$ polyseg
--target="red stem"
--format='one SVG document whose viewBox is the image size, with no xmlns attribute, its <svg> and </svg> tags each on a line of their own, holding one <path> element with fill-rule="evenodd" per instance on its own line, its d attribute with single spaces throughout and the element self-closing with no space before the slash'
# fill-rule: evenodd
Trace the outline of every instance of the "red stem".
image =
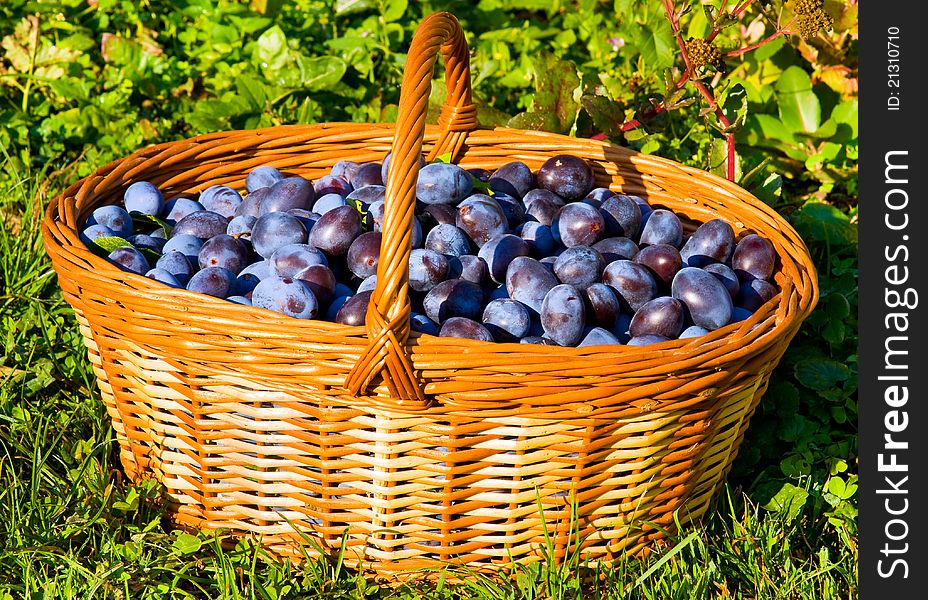
<svg viewBox="0 0 928 600">
<path fill-rule="evenodd" d="M 766 38 L 752 45 L 725 53 L 724 56 L 729 57 L 738 56 L 761 46 L 786 33 L 789 28 L 793 23 L 797 17 L 793 17 L 786 26 L 779 28 L 772 34 Z"/>
<path fill-rule="evenodd" d="M 688 57 L 680 29 L 679 19 L 674 13 L 672 0 L 663 0 L 664 7 L 672 28 L 674 36 L 682 55 L 686 69 L 686 73 L 692 73 L 692 66 Z M 700 80 L 694 79 L 692 83 L 712 108 L 723 127 L 730 127 L 731 123 L 727 118 L 711 92 Z M 732 134 L 726 134 L 727 155 L 726 176 L 728 180 L 734 181 L 735 175 L 735 157 L 734 138 Z M 745 0 L 744 4 L 736 7 L 736 11 L 743 6 L 746 7 L 751 0 Z"/>
</svg>

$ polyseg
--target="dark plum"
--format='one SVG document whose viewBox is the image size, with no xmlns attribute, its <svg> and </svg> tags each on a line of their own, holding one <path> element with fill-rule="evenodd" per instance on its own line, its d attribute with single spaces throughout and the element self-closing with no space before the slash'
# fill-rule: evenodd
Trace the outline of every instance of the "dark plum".
<svg viewBox="0 0 928 600">
<path fill-rule="evenodd" d="M 531 322 L 531 317 L 527 308 L 519 302 L 508 298 L 490 300 L 483 311 L 482 322 L 492 335 L 495 340 L 502 342 L 513 342 L 527 335 Z"/>
<path fill-rule="evenodd" d="M 538 261 L 531 257 L 516 257 L 510 264 L 506 273 L 506 287 L 510 298 L 519 301 L 537 314 L 541 309 L 543 301 L 547 293 L 559 283 L 554 273 Z"/>
<path fill-rule="evenodd" d="M 173 288 L 182 288 L 184 287 L 174 274 L 164 269 L 158 268 L 156 267 L 145 273 L 145 276 Z"/>
<path fill-rule="evenodd" d="M 117 233 L 105 225 L 98 224 L 94 224 L 87 227 L 80 233 L 79 238 L 83 243 L 89 247 L 98 239 L 104 237 L 120 237 Z"/>
<path fill-rule="evenodd" d="M 328 260 L 320 250 L 308 244 L 302 243 L 291 243 L 276 249 L 267 259 L 270 270 L 273 275 L 292 278 L 311 265 L 323 265 L 328 266 Z"/>
<path fill-rule="evenodd" d="M 527 336 L 521 339 L 519 343 L 523 344 L 544 345 L 550 345 L 557 346 L 558 344 L 552 340 L 543 337 L 541 336 L 534 335 L 530 336 Z"/>
<path fill-rule="evenodd" d="M 363 230 L 360 214 L 352 206 L 344 206 L 332 210 L 321 216 L 309 233 L 309 243 L 332 256 L 342 256 L 346 254 L 353 241 L 362 234 Z"/>
<path fill-rule="evenodd" d="M 733 306 L 731 298 L 726 288 L 714 275 L 701 269 L 693 267 L 683 267 L 674 278 L 671 285 L 671 295 L 685 304 L 690 318 L 694 324 L 712 330 L 722 327 L 730 321 Z"/>
<path fill-rule="evenodd" d="M 452 279 L 441 282 L 431 289 L 423 299 L 423 308 L 426 315 L 435 322 L 441 324 L 450 317 L 464 317 L 472 319 L 480 319 L 484 305 L 484 295 L 480 286 L 472 282 L 460 279 Z"/>
<path fill-rule="evenodd" d="M 353 326 L 358 326 L 366 324 L 366 316 L 373 290 L 369 290 L 357 293 L 349 298 L 338 310 L 335 318 L 335 322 L 346 325 Z"/>
<path fill-rule="evenodd" d="M 423 230 L 419 220 L 414 218 L 412 222 L 411 241 L 411 248 L 421 248 L 424 240 Z"/>
<path fill-rule="evenodd" d="M 365 213 L 373 203 L 381 202 L 385 200 L 385 187 L 381 185 L 369 185 L 358 188 L 357 187 L 345 197 L 349 204 L 358 204 Z"/>
<path fill-rule="evenodd" d="M 239 274 L 239 276 L 247 274 L 252 274 L 261 279 L 276 275 L 276 274 L 271 263 L 268 259 L 258 261 L 254 262 L 244 268 Z"/>
<path fill-rule="evenodd" d="M 552 191 L 568 201 L 581 199 L 593 189 L 595 181 L 592 169 L 586 160 L 572 155 L 562 154 L 551 157 L 539 168 L 536 177 L 538 187 Z"/>
<path fill-rule="evenodd" d="M 332 322 L 336 322 L 337 316 L 340 310 L 349 299 L 353 297 L 353 293 L 345 294 L 339 294 L 337 293 L 334 299 L 327 306 L 323 315 L 324 320 Z"/>
<path fill-rule="evenodd" d="M 661 296 L 646 303 L 637 310 L 631 320 L 629 327 L 629 333 L 633 338 L 648 335 L 656 335 L 668 338 L 676 338 L 682 332 L 685 320 L 685 312 L 682 302 L 669 296 Z"/>
<path fill-rule="evenodd" d="M 327 304 L 332 301 L 335 296 L 336 287 L 337 283 L 335 275 L 329 267 L 323 264 L 314 264 L 308 266 L 297 273 L 295 278 L 305 282 L 318 300 L 320 304 Z"/>
<path fill-rule="evenodd" d="M 461 317 L 449 317 L 441 326 L 439 333 L 439 337 L 452 337 L 476 340 L 480 341 L 493 342 L 494 338 L 488 329 L 481 324 L 469 318 Z"/>
<path fill-rule="evenodd" d="M 221 267 L 208 267 L 198 271 L 191 277 L 186 286 L 187 290 L 220 298 L 224 298 L 230 295 L 236 295 L 231 293 L 236 277 L 231 271 Z"/>
<path fill-rule="evenodd" d="M 629 331 L 632 315 L 624 312 L 620 313 L 610 331 L 618 337 L 622 343 L 627 343 L 631 337 Z"/>
<path fill-rule="evenodd" d="M 409 287 L 418 292 L 427 292 L 443 281 L 447 279 L 450 267 L 448 258 L 444 255 L 433 250 L 423 249 L 413 249 L 410 254 L 409 263 Z"/>
<path fill-rule="evenodd" d="M 683 230 L 681 221 L 677 215 L 671 211 L 664 209 L 655 209 L 644 225 L 639 240 L 639 246 L 662 244 L 668 244 L 678 249 L 682 243 Z"/>
<path fill-rule="evenodd" d="M 549 227 L 558 212 L 566 203 L 560 196 L 547 190 L 537 188 L 528 192 L 523 199 L 523 204 L 525 208 L 525 215 L 526 220 L 534 220 Z"/>
<path fill-rule="evenodd" d="M 189 261 L 191 265 L 198 265 L 198 258 L 199 252 L 203 245 L 204 241 L 198 237 L 191 234 L 173 234 L 165 243 L 162 249 L 162 253 L 166 255 L 170 252 L 175 251 L 182 253 Z"/>
<path fill-rule="evenodd" d="M 410 326 L 411 330 L 417 332 L 429 335 L 437 336 L 439 333 L 438 325 L 424 314 L 412 312 L 410 316 Z"/>
<path fill-rule="evenodd" d="M 364 225 L 369 231 L 382 232 L 382 226 L 385 215 L 385 204 L 383 198 L 366 205 L 364 216 L 362 220 Z"/>
<path fill-rule="evenodd" d="M 279 212 L 272 212 L 260 216 L 256 221 L 252 229 L 251 239 L 255 252 L 263 258 L 269 258 L 277 249 L 290 244 L 302 244 L 307 242 L 307 231 L 302 222 L 296 217 L 287 213 Z"/>
<path fill-rule="evenodd" d="M 221 234 L 225 234 L 228 227 L 229 219 L 218 213 L 206 210 L 201 210 L 187 215 L 178 221 L 173 228 L 172 237 L 188 234 L 193 235 L 204 241 Z"/>
<path fill-rule="evenodd" d="M 312 207 L 312 212 L 322 215 L 331 210 L 348 204 L 347 200 L 338 194 L 330 193 L 317 198 Z"/>
<path fill-rule="evenodd" d="M 420 220 L 426 228 L 433 228 L 443 224 L 448 224 L 453 225 L 456 223 L 457 213 L 456 207 L 444 204 L 432 204 L 430 205 L 423 205 L 420 215 Z"/>
<path fill-rule="evenodd" d="M 508 222 L 502 209 L 497 202 L 488 196 L 480 194 L 475 194 L 463 201 L 458 207 L 458 213 L 455 224 L 466 233 L 478 248 L 494 237 L 508 232 Z"/>
<path fill-rule="evenodd" d="M 304 178 L 296 176 L 283 179 L 273 184 L 260 204 L 260 211 L 261 215 L 273 212 L 284 212 L 296 208 L 310 210 L 315 199 L 315 194 L 312 182 Z"/>
<path fill-rule="evenodd" d="M 491 279 L 497 283 L 503 283 L 505 278 L 508 267 L 512 260 L 519 256 L 528 256 L 530 252 L 528 244 L 521 238 L 512 234 L 502 234 L 491 239 L 478 250 L 478 257 L 483 259 L 487 264 Z"/>
<path fill-rule="evenodd" d="M 97 224 L 102 225 L 107 227 L 120 237 L 125 237 L 133 234 L 133 230 L 134 224 L 131 216 L 124 208 L 114 205 L 106 205 L 95 209 L 86 224 L 88 227 Z"/>
<path fill-rule="evenodd" d="M 612 330 L 621 312 L 621 304 L 613 289 L 604 283 L 593 283 L 583 290 L 588 324 L 600 326 Z"/>
<path fill-rule="evenodd" d="M 354 188 L 345 178 L 329 174 L 320 178 L 313 183 L 313 187 L 316 199 L 329 194 L 335 194 L 344 197 L 348 195 Z"/>
<path fill-rule="evenodd" d="M 303 224 L 304 228 L 308 234 L 321 216 L 320 214 L 303 209 L 291 209 L 285 212 L 298 219 Z"/>
<path fill-rule="evenodd" d="M 349 270 L 356 276 L 362 279 L 367 277 L 376 273 L 380 256 L 382 235 L 380 232 L 365 232 L 360 235 L 352 242 L 348 249 L 346 260 Z"/>
<path fill-rule="evenodd" d="M 126 189 L 123 197 L 125 208 L 129 213 L 136 212 L 156 216 L 160 214 L 164 207 L 164 198 L 162 192 L 152 183 L 145 181 L 140 181 L 132 184 Z"/>
<path fill-rule="evenodd" d="M 525 221 L 525 212 L 524 207 L 520 200 L 510 195 L 494 192 L 491 197 L 497 202 L 505 215 L 510 228 L 514 228 Z"/>
<path fill-rule="evenodd" d="M 450 256 L 459 256 L 471 253 L 471 243 L 469 238 L 463 230 L 452 224 L 442 223 L 431 229 L 426 236 L 424 248 Z"/>
<path fill-rule="evenodd" d="M 567 284 L 560 284 L 550 289 L 545 296 L 539 313 L 542 326 L 546 336 L 562 346 L 574 346 L 582 339 L 585 325 L 585 309 L 582 293 L 574 286 Z"/>
<path fill-rule="evenodd" d="M 381 163 L 370 162 L 359 165 L 350 175 L 349 182 L 356 190 L 369 185 L 374 185 L 383 186 L 384 182 L 381 175 L 381 171 L 382 167 Z"/>
<path fill-rule="evenodd" d="M 234 216 L 229 222 L 226 231 L 227 234 L 237 239 L 241 238 L 250 240 L 252 230 L 258 218 L 248 215 Z"/>
<path fill-rule="evenodd" d="M 745 308 L 739 306 L 735 306 L 732 311 L 731 323 L 740 322 L 745 320 L 749 318 L 753 313 L 753 312 Z"/>
<path fill-rule="evenodd" d="M 169 223 L 174 224 L 182 219 L 189 214 L 205 210 L 203 206 L 198 202 L 190 198 L 181 197 L 172 199 L 166 202 L 163 208 L 162 212 L 164 220 Z"/>
<path fill-rule="evenodd" d="M 304 319 L 312 319 L 319 313 L 319 302 L 309 287 L 304 281 L 287 277 L 274 276 L 260 281 L 252 292 L 251 300 L 253 306 L 270 310 L 292 317 Z"/>
<path fill-rule="evenodd" d="M 154 267 L 172 273 L 175 277 L 182 285 L 186 285 L 195 270 L 187 257 L 182 252 L 176 251 L 170 251 L 160 255 Z"/>
<path fill-rule="evenodd" d="M 558 211 L 551 223 L 551 229 L 555 241 L 566 247 L 582 245 L 591 246 L 604 237 L 605 231 L 605 224 L 603 218 L 598 209 L 588 204 L 581 202 L 568 203 Z"/>
<path fill-rule="evenodd" d="M 592 245 L 592 248 L 600 253 L 607 264 L 619 260 L 633 260 L 639 251 L 639 247 L 634 241 L 627 237 L 610 237 L 601 240 Z"/>
<path fill-rule="evenodd" d="M 385 157 L 381 164 L 381 178 L 385 186 L 388 178 L 389 165 L 391 161 L 392 156 L 392 152 L 388 152 Z M 420 170 L 427 165 L 424 157 L 420 156 L 419 165 Z"/>
<path fill-rule="evenodd" d="M 482 286 L 490 280 L 489 269 L 485 260 L 475 255 L 466 254 L 456 257 L 450 257 L 448 279 L 461 279 L 475 283 Z"/>
<path fill-rule="evenodd" d="M 447 204 L 456 205 L 473 191 L 473 177 L 458 165 L 447 163 L 433 163 L 425 166 L 419 171 L 416 186 L 416 198 L 425 204 Z"/>
<path fill-rule="evenodd" d="M 620 339 L 614 334 L 608 330 L 602 327 L 594 327 L 588 330 L 581 340 L 576 346 L 581 347 L 604 345 L 616 345 L 621 344 Z"/>
<path fill-rule="evenodd" d="M 680 339 L 687 339 L 701 336 L 709 333 L 708 329 L 701 327 L 697 325 L 691 325 L 682 331 L 678 337 Z"/>
<path fill-rule="evenodd" d="M 604 260 L 601 254 L 588 246 L 578 245 L 566 249 L 557 257 L 554 263 L 554 273 L 561 283 L 570 284 L 582 290 L 592 284 L 600 281 L 605 264 Z"/>
<path fill-rule="evenodd" d="M 354 174 L 361 165 L 357 162 L 346 160 L 336 162 L 330 170 L 329 175 L 340 177 L 351 183 Z"/>
<path fill-rule="evenodd" d="M 123 246 L 115 249 L 109 253 L 107 257 L 109 261 L 123 270 L 134 273 L 141 274 L 148 272 L 151 268 L 149 263 L 143 254 L 137 249 L 131 246 Z"/>
<path fill-rule="evenodd" d="M 617 194 L 604 199 L 599 209 L 605 223 L 606 235 L 629 238 L 637 236 L 641 221 L 641 211 L 638 204 L 630 197 L 622 194 Z"/>
<path fill-rule="evenodd" d="M 776 287 L 763 279 L 753 279 L 748 281 L 742 281 L 737 299 L 737 304 L 742 307 L 752 312 L 754 312 L 777 295 L 778 291 Z"/>
<path fill-rule="evenodd" d="M 513 161 L 503 165 L 496 169 L 487 181 L 492 191 L 499 191 L 514 197 L 518 199 L 523 197 L 528 191 L 536 187 L 534 175 L 530 169 L 524 162 L 518 161 Z"/>
<path fill-rule="evenodd" d="M 754 279 L 766 280 L 770 278 L 775 268 L 776 255 L 772 244 L 766 239 L 756 234 L 749 234 L 739 241 L 733 252 L 731 266 L 735 272 L 742 281 L 748 281 Z"/>
<path fill-rule="evenodd" d="M 722 263 L 711 263 L 701 268 L 706 271 L 711 273 L 722 282 L 733 299 L 737 298 L 740 287 L 739 279 L 732 268 Z"/>
<path fill-rule="evenodd" d="M 275 168 L 271 166 L 260 166 L 251 170 L 246 177 L 246 189 L 249 194 L 260 188 L 269 188 L 274 185 L 277 181 L 284 179 L 285 175 Z"/>
<path fill-rule="evenodd" d="M 606 199 L 616 195 L 616 193 L 606 187 L 598 187 L 591 190 L 582 200 L 587 201 L 595 206 L 601 206 Z"/>
<path fill-rule="evenodd" d="M 359 283 L 355 293 L 360 293 L 374 290 L 376 286 L 377 280 L 376 273 L 365 278 Z"/>
<path fill-rule="evenodd" d="M 491 287 L 485 295 L 487 302 L 504 299 L 509 299 L 508 291 L 503 283 L 495 287 Z"/>
<path fill-rule="evenodd" d="M 235 190 L 230 187 L 223 185 L 215 185 L 206 189 L 200 194 L 199 201 L 205 210 L 211 211 L 222 215 L 228 219 L 232 218 L 243 201 L 241 195 Z"/>
<path fill-rule="evenodd" d="M 144 233 L 139 233 L 127 237 L 126 240 L 138 249 L 147 249 L 160 255 L 167 240 L 160 238 L 156 238 Z"/>
<path fill-rule="evenodd" d="M 619 297 L 632 311 L 636 311 L 647 302 L 658 296 L 659 290 L 657 281 L 648 268 L 637 263 L 627 260 L 619 260 L 611 262 L 604 268 L 602 282 L 612 287 Z"/>
<path fill-rule="evenodd" d="M 554 239 L 549 226 L 544 225 L 536 221 L 527 221 L 518 226 L 516 232 L 521 238 L 527 242 L 529 246 L 530 254 L 539 258 L 549 255 L 553 252 L 555 245 Z"/>
<path fill-rule="evenodd" d="M 638 204 L 639 209 L 641 212 L 641 219 L 639 229 L 636 235 L 632 236 L 639 240 L 642 233 L 647 222 L 653 213 L 653 209 L 648 202 L 639 196 L 635 195 L 630 195 L 629 197 Z"/>
<path fill-rule="evenodd" d="M 635 256 L 633 260 L 637 263 L 649 268 L 656 278 L 666 286 L 669 286 L 675 275 L 682 266 L 682 260 L 679 251 L 675 247 L 668 244 L 657 244 L 643 247 Z"/>
<path fill-rule="evenodd" d="M 643 335 L 645 336 L 633 337 L 626 342 L 626 346 L 645 346 L 669 341 L 670 338 L 658 335 Z"/>
<path fill-rule="evenodd" d="M 200 268 L 213 267 L 223 267 L 237 275 L 249 262 L 248 248 L 242 242 L 227 234 L 224 233 L 211 238 L 204 243 L 198 254 L 198 263 Z"/>
<path fill-rule="evenodd" d="M 735 247 L 735 241 L 733 229 L 728 223 L 720 219 L 713 219 L 700 225 L 688 239 L 680 251 L 681 256 L 685 264 L 692 267 L 702 267 L 714 263 L 728 263 Z"/>
<path fill-rule="evenodd" d="M 548 256 L 539 259 L 539 262 L 553 274 L 554 272 L 554 265 L 556 262 L 559 254 L 556 254 Z"/>
<path fill-rule="evenodd" d="M 236 208 L 233 217 L 242 216 L 247 216 L 255 218 L 259 217 L 262 213 L 260 208 L 261 202 L 267 195 L 271 188 L 259 188 L 253 192 L 249 193 Z"/>
<path fill-rule="evenodd" d="M 473 176 L 475 180 L 485 183 L 488 183 L 491 176 L 493 172 L 487 169 L 481 168 L 471 168 L 466 170 Z"/>
<path fill-rule="evenodd" d="M 254 289 L 262 279 L 252 273 L 239 273 L 239 274 L 234 281 L 229 291 L 229 295 L 250 297 Z"/>
</svg>

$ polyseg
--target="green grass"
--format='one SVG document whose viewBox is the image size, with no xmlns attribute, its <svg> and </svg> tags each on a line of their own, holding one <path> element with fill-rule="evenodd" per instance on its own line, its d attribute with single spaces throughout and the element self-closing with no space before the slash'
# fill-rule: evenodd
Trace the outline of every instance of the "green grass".
<svg viewBox="0 0 928 600">
<path fill-rule="evenodd" d="M 158 490 L 152 483 L 133 487 L 120 472 L 114 437 L 94 382 L 73 314 L 61 297 L 51 265 L 44 253 L 38 229 L 47 197 L 65 182 L 48 172 L 19 173 L 9 158 L 2 163 L 11 176 L 0 187 L 0 389 L 0 598 L 257 598 L 472 598 L 476 599 L 669 598 L 856 598 L 857 578 L 856 529 L 850 526 L 857 514 L 849 499 L 802 502 L 799 510 L 768 503 L 769 498 L 726 487 L 702 525 L 683 528 L 671 546 L 643 561 L 629 560 L 611 569 L 590 570 L 569 560 L 560 566 L 546 562 L 520 568 L 502 580 L 449 570 L 435 582 L 420 577 L 401 585 L 366 579 L 333 559 L 309 561 L 299 566 L 275 561 L 250 540 L 226 550 L 212 536 L 179 535 L 168 528 L 157 505 Z M 791 490 L 804 498 L 830 499 L 820 494 L 823 474 L 795 477 Z M 752 478 L 764 479 L 765 465 L 748 464 L 745 489 Z M 758 417 L 777 408 L 764 403 Z M 457 585 L 447 582 L 453 574 L 462 579 Z"/>
</svg>

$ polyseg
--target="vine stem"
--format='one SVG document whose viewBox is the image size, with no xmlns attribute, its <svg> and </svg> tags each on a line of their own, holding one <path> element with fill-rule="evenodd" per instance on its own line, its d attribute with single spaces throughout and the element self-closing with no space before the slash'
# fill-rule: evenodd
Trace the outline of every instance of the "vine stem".
<svg viewBox="0 0 928 600">
<path fill-rule="evenodd" d="M 730 51 L 725 53 L 724 56 L 729 57 L 735 57 L 757 48 L 770 42 L 780 36 L 786 34 L 789 29 L 796 19 L 794 16 L 785 26 L 779 28 L 772 34 L 766 38 L 754 44 L 735 50 Z"/>
<path fill-rule="evenodd" d="M 663 0 L 665 11 L 672 28 L 673 34 L 679 48 L 684 61 L 686 74 L 691 74 L 693 70 L 680 29 L 680 13 L 674 10 L 673 0 Z M 719 105 L 713 94 L 704 83 L 697 79 L 693 78 L 692 83 L 708 103 L 723 127 L 727 128 L 732 125 Z M 726 168 L 726 178 L 732 182 L 735 178 L 735 148 L 734 135 L 726 132 L 725 136 L 727 153 Z M 752 0 L 745 0 L 745 2 L 738 6 L 735 11 L 742 9 Z"/>
</svg>

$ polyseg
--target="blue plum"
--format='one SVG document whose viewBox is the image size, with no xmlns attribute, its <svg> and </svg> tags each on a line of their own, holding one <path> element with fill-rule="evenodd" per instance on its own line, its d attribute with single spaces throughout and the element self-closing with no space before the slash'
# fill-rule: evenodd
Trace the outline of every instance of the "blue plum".
<svg viewBox="0 0 928 600">
<path fill-rule="evenodd" d="M 318 314 L 319 304 L 314 294 L 306 283 L 298 279 L 274 276 L 260 281 L 252 292 L 251 300 L 253 306 L 270 310 L 289 316 L 302 319 L 313 319 Z"/>
<path fill-rule="evenodd" d="M 136 212 L 148 215 L 156 216 L 160 214 L 164 207 L 164 198 L 162 193 L 156 185 L 146 181 L 141 181 L 131 184 L 126 190 L 123 197 L 126 210 L 131 213 Z"/>
<path fill-rule="evenodd" d="M 416 187 L 416 196 L 418 200 L 426 204 L 451 204 L 456 205 L 473 191 L 473 178 L 469 173 L 459 166 L 448 163 L 433 163 L 425 166 L 419 171 Z"/>
</svg>

